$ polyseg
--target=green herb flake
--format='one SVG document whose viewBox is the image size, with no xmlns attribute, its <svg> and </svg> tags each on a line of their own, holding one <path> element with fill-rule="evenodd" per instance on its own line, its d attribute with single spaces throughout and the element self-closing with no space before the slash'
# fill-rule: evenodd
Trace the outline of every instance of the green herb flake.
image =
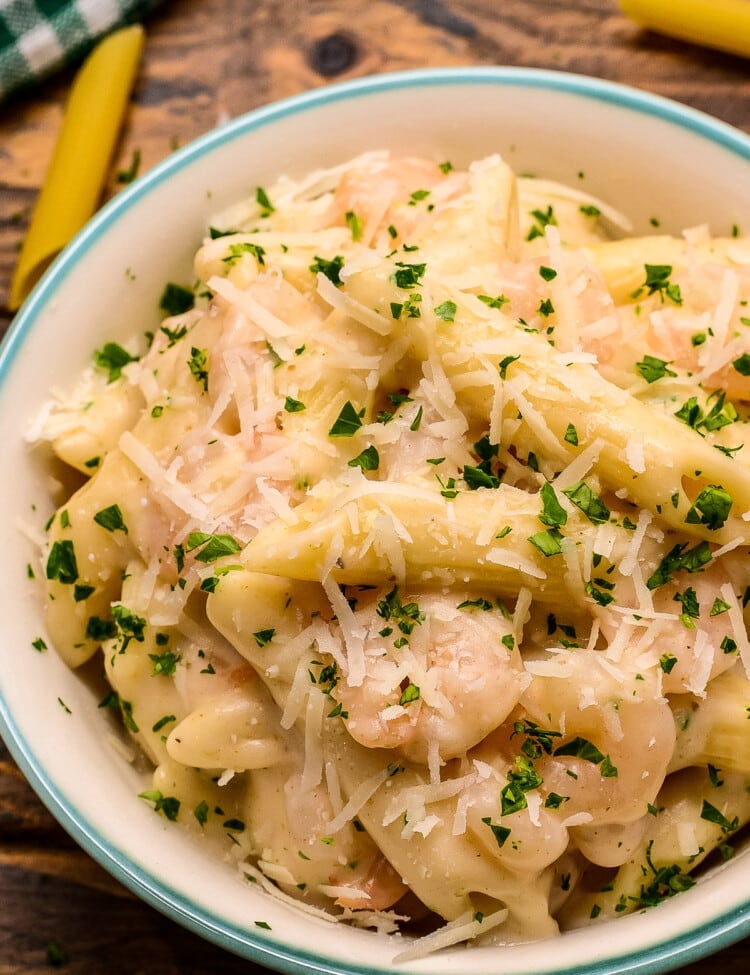
<svg viewBox="0 0 750 975">
<path fill-rule="evenodd" d="M 557 271 L 553 268 L 543 265 L 539 267 L 539 273 L 542 278 L 548 282 L 554 279 L 557 275 Z"/>
<path fill-rule="evenodd" d="M 507 378 L 507 370 L 510 365 L 520 359 L 520 355 L 508 355 L 502 359 L 498 365 L 498 368 L 501 379 L 504 380 Z"/>
<path fill-rule="evenodd" d="M 560 505 L 553 487 L 550 483 L 545 483 L 540 490 L 540 495 L 543 507 L 538 519 L 545 525 L 552 528 L 564 526 L 567 523 L 568 515 L 567 511 Z"/>
<path fill-rule="evenodd" d="M 659 658 L 659 664 L 662 670 L 665 674 L 669 674 L 678 662 L 677 657 L 672 654 L 666 653 Z"/>
<path fill-rule="evenodd" d="M 261 245 L 246 241 L 229 245 L 229 252 L 227 256 L 223 258 L 223 262 L 233 267 L 245 254 L 251 254 L 255 259 L 259 266 L 265 266 L 265 259 L 266 251 Z"/>
<path fill-rule="evenodd" d="M 168 651 L 162 654 L 149 654 L 149 657 L 153 664 L 152 676 L 173 676 L 176 670 L 177 665 L 181 659 L 180 656 L 171 651 Z"/>
<path fill-rule="evenodd" d="M 181 804 L 179 799 L 173 797 L 165 796 L 158 790 L 147 790 L 138 794 L 138 797 L 144 799 L 145 801 L 154 803 L 154 811 L 163 815 L 169 820 L 173 822 L 177 820 Z"/>
<path fill-rule="evenodd" d="M 195 301 L 195 296 L 192 290 L 182 286 L 173 282 L 168 282 L 165 286 L 159 301 L 159 308 L 169 316 L 174 316 L 185 313 L 194 307 Z M 186 333 L 186 328 L 180 336 L 181 337 Z"/>
<path fill-rule="evenodd" d="M 196 347 L 192 347 L 190 357 L 187 361 L 188 368 L 195 379 L 203 388 L 204 393 L 208 391 L 208 351 L 205 349 L 200 349 Z"/>
<path fill-rule="evenodd" d="M 744 353 L 739 357 L 732 361 L 732 367 L 739 373 L 744 376 L 750 376 L 750 354 Z"/>
<path fill-rule="evenodd" d="M 67 539 L 55 541 L 50 550 L 46 565 L 46 579 L 51 580 L 56 580 L 63 584 L 70 585 L 74 584 L 79 577 L 73 541 Z"/>
<path fill-rule="evenodd" d="M 370 445 L 361 452 L 360 454 L 348 461 L 348 466 L 353 467 L 359 467 L 364 471 L 374 471 L 379 469 L 379 453 L 377 449 L 374 445 Z"/>
<path fill-rule="evenodd" d="M 569 423 L 564 434 L 564 441 L 574 446 L 579 446 L 579 440 L 576 428 L 572 423 Z"/>
<path fill-rule="evenodd" d="M 344 256 L 338 255 L 329 260 L 316 255 L 313 262 L 309 267 L 309 270 L 314 273 L 321 273 L 337 287 L 341 287 L 343 283 L 340 276 L 341 271 L 344 265 Z"/>
<path fill-rule="evenodd" d="M 454 322 L 457 309 L 456 303 L 450 300 L 446 300 L 434 308 L 434 314 L 439 319 L 446 322 Z"/>
<path fill-rule="evenodd" d="M 733 504 L 733 500 L 730 494 L 720 485 L 710 485 L 702 490 L 687 513 L 685 521 L 689 524 L 705 524 L 709 530 L 718 530 L 724 526 Z"/>
<path fill-rule="evenodd" d="M 529 537 L 528 541 L 542 553 L 546 557 L 554 556 L 562 553 L 562 549 L 561 542 L 563 537 L 561 532 L 556 528 L 552 528 L 545 531 L 541 531 Z"/>
<path fill-rule="evenodd" d="M 152 732 L 157 733 L 163 729 L 166 725 L 174 722 L 177 720 L 175 715 L 171 714 L 166 714 L 156 721 L 152 727 Z"/>
<path fill-rule="evenodd" d="M 110 532 L 120 531 L 127 535 L 128 529 L 124 521 L 122 512 L 118 504 L 112 504 L 96 513 L 92 518 L 95 522 L 106 530 Z"/>
<path fill-rule="evenodd" d="M 420 696 L 420 688 L 416 685 L 410 682 L 409 682 L 401 694 L 399 700 L 399 705 L 405 705 L 419 700 Z"/>
<path fill-rule="evenodd" d="M 497 844 L 498 848 L 502 849 L 511 832 L 510 828 L 492 822 L 491 817 L 483 817 L 481 821 L 490 828 Z"/>
<path fill-rule="evenodd" d="M 592 217 L 597 217 L 601 215 L 601 211 L 596 205 L 592 204 L 583 204 L 579 206 L 579 212 L 585 216 Z"/>
<path fill-rule="evenodd" d="M 284 408 L 286 412 L 291 413 L 303 412 L 306 408 L 304 403 L 287 395 L 285 398 Z"/>
<path fill-rule="evenodd" d="M 276 632 L 274 628 L 268 628 L 257 631 L 252 634 L 257 646 L 261 649 L 270 643 Z"/>
<path fill-rule="evenodd" d="M 267 193 L 263 187 L 257 186 L 255 196 L 257 203 L 261 209 L 261 218 L 265 218 L 276 211 L 268 196 Z"/>
<path fill-rule="evenodd" d="M 592 524 L 597 525 L 606 523 L 610 516 L 610 511 L 606 506 L 584 481 L 579 481 L 562 491 L 570 501 L 578 507 Z"/>
<path fill-rule="evenodd" d="M 718 616 L 730 610 L 730 605 L 722 599 L 716 596 L 709 612 L 710 617 Z"/>
<path fill-rule="evenodd" d="M 737 830 L 739 825 L 738 817 L 735 816 L 731 821 L 714 806 L 704 798 L 701 809 L 700 818 L 719 826 L 724 835 L 729 835 Z"/>
<path fill-rule="evenodd" d="M 494 309 L 500 309 L 510 300 L 505 295 L 501 294 L 494 297 L 485 294 L 481 294 L 476 297 L 487 306 Z"/>
<path fill-rule="evenodd" d="M 43 638 L 39 637 L 31 641 L 31 646 L 39 653 L 45 652 L 48 648 L 46 643 Z"/>
<path fill-rule="evenodd" d="M 202 828 L 205 826 L 208 818 L 209 810 L 209 806 L 206 800 L 203 800 L 197 804 L 192 813 Z"/>
<path fill-rule="evenodd" d="M 362 425 L 361 417 L 365 411 L 358 413 L 350 401 L 347 401 L 342 408 L 336 420 L 328 432 L 328 437 L 353 437 Z"/>
<path fill-rule="evenodd" d="M 93 355 L 95 366 L 108 372 L 108 383 L 111 383 L 121 377 L 123 368 L 127 365 L 138 360 L 138 356 L 133 356 L 117 343 L 107 341 L 101 349 L 96 349 Z"/>
<path fill-rule="evenodd" d="M 645 355 L 641 361 L 636 362 L 636 368 L 645 381 L 650 384 L 664 377 L 675 377 L 677 374 L 672 370 L 667 367 L 671 364 L 662 359 L 649 355 Z"/>
<path fill-rule="evenodd" d="M 201 547 L 201 551 L 195 555 L 197 561 L 207 564 L 225 556 L 239 553 L 243 547 L 233 536 L 226 534 L 209 534 L 197 531 L 189 534 L 185 545 L 186 551 L 192 551 Z"/>
</svg>

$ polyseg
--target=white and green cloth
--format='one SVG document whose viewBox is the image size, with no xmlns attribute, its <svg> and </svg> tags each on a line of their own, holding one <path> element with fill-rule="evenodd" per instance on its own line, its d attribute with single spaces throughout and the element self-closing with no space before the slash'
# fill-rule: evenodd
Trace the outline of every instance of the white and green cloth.
<svg viewBox="0 0 750 975">
<path fill-rule="evenodd" d="M 76 63 L 83 58 L 99 39 L 119 26 L 140 21 L 160 0 L 0 0 L 0 102 L 13 92 L 28 86 L 64 66 Z"/>
</svg>

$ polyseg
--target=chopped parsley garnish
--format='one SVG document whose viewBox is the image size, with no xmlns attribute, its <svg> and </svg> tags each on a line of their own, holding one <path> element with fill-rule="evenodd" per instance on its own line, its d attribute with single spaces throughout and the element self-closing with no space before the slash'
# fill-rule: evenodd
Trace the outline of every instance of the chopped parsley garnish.
<svg viewBox="0 0 750 975">
<path fill-rule="evenodd" d="M 571 756 L 580 758 L 599 766 L 602 777 L 617 777 L 618 769 L 613 765 L 609 756 L 603 754 L 590 740 L 580 737 L 575 737 L 570 741 L 559 746 L 554 751 L 554 756 Z"/>
<path fill-rule="evenodd" d="M 184 548 L 189 552 L 201 547 L 201 551 L 195 555 L 197 561 L 207 564 L 225 556 L 240 553 L 242 546 L 233 536 L 226 534 L 212 534 L 196 531 L 189 534 Z"/>
<path fill-rule="evenodd" d="M 192 346 L 190 359 L 186 362 L 191 373 L 198 383 L 202 385 L 205 393 L 208 389 L 208 353 L 206 349 L 200 349 Z"/>
<path fill-rule="evenodd" d="M 543 265 L 539 267 L 539 273 L 542 278 L 548 282 L 554 279 L 557 275 L 557 271 L 553 268 Z"/>
<path fill-rule="evenodd" d="M 491 817 L 483 817 L 481 821 L 488 826 L 489 826 L 496 841 L 498 848 L 502 849 L 511 832 L 510 828 L 492 822 Z"/>
<path fill-rule="evenodd" d="M 363 223 L 361 218 L 353 211 L 350 210 L 345 213 L 345 221 L 351 233 L 352 239 L 353 242 L 357 242 L 361 239 L 363 230 Z"/>
<path fill-rule="evenodd" d="M 592 217 L 596 217 L 600 216 L 601 212 L 597 206 L 593 204 L 583 204 L 579 206 L 579 212 L 586 216 Z"/>
<path fill-rule="evenodd" d="M 195 297 L 193 291 L 178 284 L 169 281 L 165 286 L 159 301 L 159 308 L 169 316 L 173 316 L 182 314 L 193 308 L 195 303 Z"/>
<path fill-rule="evenodd" d="M 309 270 L 314 273 L 321 273 L 337 287 L 341 287 L 343 283 L 341 279 L 340 274 L 344 264 L 344 256 L 338 255 L 329 260 L 316 255 L 313 262 L 309 267 Z"/>
<path fill-rule="evenodd" d="M 256 201 L 261 209 L 261 218 L 266 218 L 276 210 L 263 187 L 258 186 L 256 189 Z"/>
<path fill-rule="evenodd" d="M 177 665 L 180 660 L 180 656 L 171 651 L 167 651 L 162 654 L 148 654 L 153 664 L 152 676 L 173 676 L 176 670 Z"/>
<path fill-rule="evenodd" d="M 692 573 L 700 571 L 711 561 L 712 555 L 707 542 L 702 541 L 691 549 L 687 549 L 687 543 L 678 543 L 664 556 L 656 570 L 647 581 L 647 589 L 653 590 L 671 581 L 675 572 L 682 570 Z"/>
<path fill-rule="evenodd" d="M 117 625 L 114 621 L 103 619 L 97 616 L 92 616 L 88 618 L 85 634 L 86 638 L 99 642 L 114 638 L 117 634 Z"/>
<path fill-rule="evenodd" d="M 510 300 L 503 294 L 493 297 L 485 294 L 481 294 L 476 297 L 489 307 L 495 309 L 500 309 Z"/>
<path fill-rule="evenodd" d="M 396 262 L 396 269 L 391 278 L 400 289 L 409 290 L 417 286 L 426 269 L 426 263 L 411 264 L 403 262 Z"/>
<path fill-rule="evenodd" d="M 744 376 L 750 376 L 750 354 L 744 353 L 739 357 L 732 361 L 732 367 L 739 373 Z"/>
<path fill-rule="evenodd" d="M 728 835 L 736 831 L 739 825 L 739 819 L 735 816 L 733 820 L 729 820 L 715 807 L 710 803 L 704 799 L 702 805 L 700 817 L 704 820 L 718 825 L 724 835 Z"/>
<path fill-rule="evenodd" d="M 146 790 L 137 796 L 149 802 L 154 802 L 154 811 L 163 814 L 168 820 L 173 821 L 177 820 L 181 804 L 177 798 L 173 797 L 165 796 L 158 790 Z"/>
<path fill-rule="evenodd" d="M 439 319 L 446 322 L 454 322 L 457 309 L 456 303 L 450 300 L 446 300 L 434 308 L 434 314 Z"/>
<path fill-rule="evenodd" d="M 512 363 L 520 359 L 520 355 L 508 355 L 502 359 L 498 365 L 498 369 L 500 374 L 501 379 L 505 380 L 507 377 L 507 369 Z"/>
<path fill-rule="evenodd" d="M 480 466 L 465 465 L 462 472 L 462 476 L 469 490 L 476 490 L 480 488 L 498 488 L 500 484 L 500 478 L 496 475 L 484 469 Z"/>
<path fill-rule="evenodd" d="M 364 409 L 359 412 L 355 409 L 351 402 L 347 401 L 342 408 L 335 422 L 328 432 L 328 436 L 333 437 L 352 437 L 359 429 L 362 425 L 361 417 L 364 415 Z"/>
<path fill-rule="evenodd" d="M 261 246 L 251 242 L 242 242 L 229 245 L 229 254 L 223 258 L 223 262 L 231 266 L 235 264 L 241 259 L 244 254 L 252 254 L 260 266 L 265 266 L 265 258 L 266 250 Z"/>
<path fill-rule="evenodd" d="M 686 515 L 686 523 L 693 524 L 705 524 L 709 530 L 719 530 L 725 523 L 733 504 L 733 500 L 730 494 L 720 485 L 710 485 L 701 491 Z"/>
<path fill-rule="evenodd" d="M 439 168 L 444 175 L 446 175 L 452 171 L 453 171 L 453 164 L 447 160 L 438 164 Z"/>
<path fill-rule="evenodd" d="M 632 297 L 637 298 L 647 289 L 647 296 L 659 293 L 662 303 L 667 297 L 676 305 L 683 304 L 679 285 L 671 283 L 670 279 L 673 269 L 671 265 L 659 265 L 645 264 L 646 279 L 643 285 L 634 292 Z"/>
<path fill-rule="evenodd" d="M 549 298 L 541 300 L 538 309 L 539 314 L 544 317 L 548 317 L 553 314 L 555 310 L 553 304 Z"/>
<path fill-rule="evenodd" d="M 517 735 L 524 735 L 526 739 L 520 749 L 529 759 L 536 759 L 541 757 L 543 753 L 548 755 L 552 755 L 552 739 L 562 737 L 560 732 L 550 730 L 542 728 L 534 722 L 528 719 L 514 722 L 514 728 L 511 739 Z"/>
<path fill-rule="evenodd" d="M 108 372 L 108 383 L 115 382 L 122 374 L 122 369 L 131 362 L 137 361 L 138 357 L 132 355 L 120 345 L 114 342 L 106 342 L 102 348 L 95 350 L 93 357 L 96 366 Z"/>
<path fill-rule="evenodd" d="M 52 546 L 46 564 L 46 577 L 50 580 L 56 580 L 63 584 L 71 585 L 75 583 L 79 577 L 74 545 L 71 540 L 56 540 Z"/>
<path fill-rule="evenodd" d="M 721 392 L 717 397 L 715 402 L 708 413 L 704 413 L 695 396 L 689 398 L 673 415 L 703 436 L 702 429 L 711 432 L 738 421 L 739 417 L 737 410 L 731 402 L 726 402 L 725 393 Z"/>
<path fill-rule="evenodd" d="M 419 700 L 420 696 L 420 688 L 410 681 L 401 693 L 399 700 L 399 705 L 405 705 L 413 702 Z"/>
<path fill-rule="evenodd" d="M 577 431 L 575 426 L 571 423 L 569 423 L 564 434 L 564 441 L 569 443 L 574 446 L 579 446 L 579 441 Z"/>
<path fill-rule="evenodd" d="M 563 526 L 567 523 L 568 516 L 567 512 L 560 504 L 555 493 L 554 489 L 550 483 L 545 483 L 540 490 L 540 495 L 543 507 L 538 519 L 545 525 L 552 528 Z"/>
<path fill-rule="evenodd" d="M 121 650 L 123 653 L 132 639 L 138 642 L 144 642 L 144 629 L 147 624 L 147 620 L 143 617 L 139 616 L 121 604 L 117 604 L 112 607 L 112 615 L 123 638 Z"/>
<path fill-rule="evenodd" d="M 716 596 L 709 613 L 710 617 L 714 617 L 730 610 L 730 605 L 720 598 Z"/>
<path fill-rule="evenodd" d="M 47 645 L 43 638 L 39 637 L 31 641 L 31 645 L 36 651 L 41 653 L 47 650 Z"/>
<path fill-rule="evenodd" d="M 423 407 L 424 406 L 420 405 L 410 425 L 409 429 L 414 432 L 418 431 L 421 425 L 423 414 Z"/>
<path fill-rule="evenodd" d="M 526 756 L 517 756 L 514 763 L 514 767 L 508 772 L 508 783 L 501 791 L 500 797 L 501 805 L 501 815 L 506 816 L 528 807 L 525 793 L 536 789 L 542 784 L 543 780 L 536 771 L 531 761 Z"/>
<path fill-rule="evenodd" d="M 578 507 L 592 524 L 596 525 L 605 523 L 609 520 L 610 512 L 606 506 L 584 481 L 580 481 L 563 490 L 563 494 L 574 504 Z"/>
<path fill-rule="evenodd" d="M 541 531 L 529 537 L 528 541 L 542 553 L 545 557 L 549 557 L 560 554 L 562 551 L 561 542 L 563 537 L 561 532 L 556 528 L 552 528 L 545 531 Z"/>
<path fill-rule="evenodd" d="M 677 374 L 672 370 L 668 368 L 670 363 L 662 359 L 649 355 L 644 355 L 643 359 L 636 363 L 636 368 L 645 381 L 650 384 L 664 377 L 675 377 Z"/>
<path fill-rule="evenodd" d="M 141 152 L 139 148 L 135 148 L 132 153 L 129 167 L 127 169 L 119 170 L 116 177 L 118 183 L 126 185 L 132 183 L 136 178 L 139 171 L 141 160 Z"/>
<path fill-rule="evenodd" d="M 257 646 L 260 648 L 265 647 L 273 638 L 276 632 L 274 628 L 268 628 L 257 631 L 252 634 Z"/>
<path fill-rule="evenodd" d="M 552 205 L 549 205 L 544 211 L 539 209 L 531 210 L 530 215 L 534 221 L 526 237 L 527 242 L 539 237 L 543 237 L 545 228 L 550 225 L 555 226 L 557 222 Z"/>
<path fill-rule="evenodd" d="M 398 587 L 394 587 L 377 605 L 376 610 L 378 616 L 387 621 L 395 623 L 399 630 L 407 636 L 411 634 L 415 626 L 422 623 L 425 618 L 416 602 L 402 603 L 398 594 Z"/>
<path fill-rule="evenodd" d="M 459 609 L 476 608 L 485 611 L 490 611 L 493 607 L 492 603 L 483 597 L 478 597 L 477 599 L 471 600 L 464 600 L 456 607 Z"/>
<path fill-rule="evenodd" d="M 285 403 L 284 408 L 286 412 L 291 413 L 303 412 L 306 408 L 304 403 L 287 395 L 285 398 Z"/>
<path fill-rule="evenodd" d="M 370 445 L 361 452 L 360 454 L 348 461 L 348 466 L 353 467 L 359 467 L 364 471 L 376 471 L 379 467 L 379 454 L 377 449 L 374 445 Z"/>
<path fill-rule="evenodd" d="M 156 721 L 152 727 L 152 732 L 157 733 L 163 729 L 166 725 L 176 721 L 176 716 L 172 714 L 166 714 Z"/>
<path fill-rule="evenodd" d="M 669 674 L 678 662 L 677 657 L 672 654 L 666 653 L 659 658 L 659 664 L 662 670 L 665 674 Z"/>
<path fill-rule="evenodd" d="M 128 529 L 124 521 L 121 509 L 116 503 L 98 511 L 93 517 L 93 520 L 99 525 L 110 532 L 121 531 L 125 534 L 128 534 Z"/>
</svg>

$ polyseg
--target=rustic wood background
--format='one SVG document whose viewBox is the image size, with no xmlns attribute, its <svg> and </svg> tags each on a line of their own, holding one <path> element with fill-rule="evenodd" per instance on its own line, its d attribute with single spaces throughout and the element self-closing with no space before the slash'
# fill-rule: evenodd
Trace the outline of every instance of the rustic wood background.
<svg viewBox="0 0 750 975">
<path fill-rule="evenodd" d="M 750 62 L 640 31 L 620 14 L 615 0 L 166 0 L 149 21 L 145 54 L 125 131 L 113 163 L 108 194 L 118 191 L 116 172 L 129 168 L 135 149 L 141 153 L 141 171 L 221 121 L 281 97 L 338 80 L 389 70 L 432 65 L 504 64 L 556 68 L 628 83 L 692 105 L 750 132 Z M 55 961 L 69 975 L 244 975 L 260 969 L 198 939 L 133 898 L 75 846 L 40 804 L 0 742 L 0 975 L 34 975 L 48 971 Z M 67 73 L 0 107 L 0 330 L 10 322 L 7 301 L 12 268 L 54 143 L 72 74 Z M 750 953 L 750 939 L 706 960 L 680 969 L 681 975 L 744 974 Z"/>
</svg>

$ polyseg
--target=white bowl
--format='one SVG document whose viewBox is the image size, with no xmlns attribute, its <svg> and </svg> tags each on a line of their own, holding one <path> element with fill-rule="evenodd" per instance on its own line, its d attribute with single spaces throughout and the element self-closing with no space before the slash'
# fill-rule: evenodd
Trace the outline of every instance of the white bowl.
<svg viewBox="0 0 750 975">
<path fill-rule="evenodd" d="M 134 798 L 144 782 L 109 746 L 96 693 L 52 653 L 35 653 L 30 643 L 44 632 L 39 597 L 25 573 L 33 552 L 19 525 L 41 526 L 49 509 L 46 476 L 24 443 L 23 431 L 54 385 L 69 385 L 99 343 L 152 327 L 160 293 L 166 280 L 191 280 L 191 258 L 211 214 L 281 174 L 299 176 L 314 167 L 334 164 L 365 150 L 385 147 L 463 163 L 499 150 L 515 168 L 581 186 L 630 215 L 636 232 L 647 232 L 654 217 L 666 233 L 707 221 L 715 233 L 728 233 L 734 224 L 750 230 L 750 138 L 706 116 L 642 92 L 572 75 L 524 69 L 469 68 L 392 74 L 325 88 L 261 109 L 214 131 L 170 157 L 114 199 L 62 254 L 30 297 L 6 339 L 0 360 L 0 437 L 6 457 L 0 536 L 6 567 L 0 602 L 4 633 L 0 646 L 0 731 L 32 786 L 71 835 L 118 879 L 159 910 L 225 948 L 283 971 L 390 972 L 393 949 L 377 935 L 305 916 L 238 882 L 236 873 Z M 597 973 L 661 971 L 692 961 L 750 933 L 750 857 L 741 855 L 694 888 L 649 911 L 533 945 L 449 950 L 405 967 L 437 973 Z"/>
</svg>

